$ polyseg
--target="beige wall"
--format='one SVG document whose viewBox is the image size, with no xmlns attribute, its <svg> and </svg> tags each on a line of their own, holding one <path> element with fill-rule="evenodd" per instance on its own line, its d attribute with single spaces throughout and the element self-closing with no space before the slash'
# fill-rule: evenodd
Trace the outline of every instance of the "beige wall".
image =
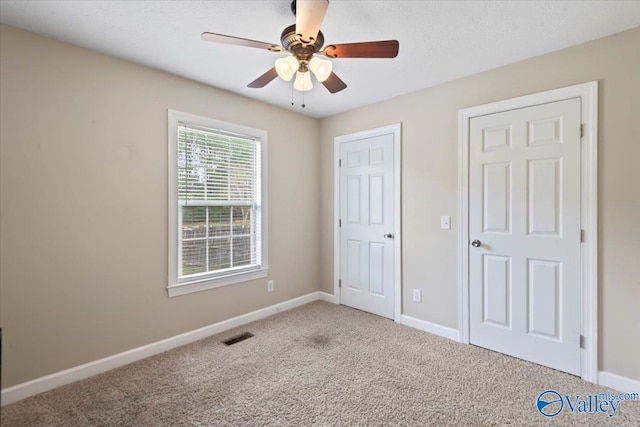
<svg viewBox="0 0 640 427">
<path fill-rule="evenodd" d="M 640 192 L 633 186 L 640 181 L 640 72 L 640 28 L 318 121 L 233 94 L 8 27 L 0 25 L 0 322 L 3 329 L 3 388 L 168 337 L 320 289 L 332 294 L 333 232 L 333 137 L 401 121 L 403 126 L 403 313 L 449 327 L 457 328 L 456 238 L 457 228 L 457 111 L 461 108 L 593 80 L 600 80 L 599 130 L 600 324 L 600 369 L 640 380 L 640 263 Z M 270 276 L 276 283 L 276 293 L 266 294 L 266 279 L 168 299 L 165 288 L 167 280 L 167 203 L 166 110 L 170 108 L 269 131 L 269 222 Z M 452 231 L 439 230 L 439 217 L 452 214 Z M 412 303 L 409 297 L 411 288 L 423 289 L 423 304 Z"/>
<path fill-rule="evenodd" d="M 319 121 L 220 90 L 1 25 L 0 30 L 0 159 L 1 211 L 0 320 L 3 331 L 2 387 L 6 387 L 175 335 L 318 290 L 319 258 L 319 235 Z M 266 279 L 173 298 L 167 297 L 167 114 L 169 108 L 262 129 L 268 130 L 269 236 L 270 279 L 275 279 L 275 292 L 266 294 Z"/>
<path fill-rule="evenodd" d="M 640 262 L 640 190 L 640 59 L 640 28 L 424 90 L 321 120 L 322 228 L 322 261 L 321 286 L 323 291 L 333 293 L 333 137 L 402 121 L 402 168 L 403 313 L 414 317 L 457 329 L 457 112 L 462 108 L 595 80 L 599 80 L 599 236 L 600 242 L 599 273 L 600 369 L 640 380 Z M 440 215 L 452 215 L 452 230 L 440 230 Z M 422 304 L 411 302 L 412 288 L 423 289 Z"/>
</svg>

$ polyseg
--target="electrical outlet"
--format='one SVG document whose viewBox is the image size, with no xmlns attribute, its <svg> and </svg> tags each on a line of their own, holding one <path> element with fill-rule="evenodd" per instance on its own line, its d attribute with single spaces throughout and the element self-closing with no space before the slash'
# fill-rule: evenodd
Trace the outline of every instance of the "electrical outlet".
<svg viewBox="0 0 640 427">
<path fill-rule="evenodd" d="M 451 217 L 449 216 L 441 216 L 441 229 L 451 229 Z"/>
<path fill-rule="evenodd" d="M 267 284 L 267 292 L 273 292 L 274 290 L 274 280 L 269 280 Z"/>
<path fill-rule="evenodd" d="M 421 290 L 419 289 L 413 289 L 413 301 L 416 302 L 421 303 L 422 299 L 421 294 Z"/>
</svg>

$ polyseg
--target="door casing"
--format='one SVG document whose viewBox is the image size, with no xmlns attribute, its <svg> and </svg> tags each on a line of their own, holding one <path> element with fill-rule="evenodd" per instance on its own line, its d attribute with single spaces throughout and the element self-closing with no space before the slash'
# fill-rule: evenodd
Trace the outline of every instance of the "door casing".
<svg viewBox="0 0 640 427">
<path fill-rule="evenodd" d="M 598 319 L 597 194 L 597 121 L 598 81 L 581 84 L 459 110 L 458 181 L 459 210 L 458 215 L 458 316 L 460 342 L 469 344 L 469 150 L 469 122 L 471 118 L 491 114 L 532 106 L 575 98 L 581 98 L 581 121 L 582 125 L 581 154 L 581 229 L 584 237 L 581 245 L 581 334 L 584 338 L 584 344 L 581 349 L 581 376 L 584 380 L 597 383 L 598 366 Z"/>
<path fill-rule="evenodd" d="M 394 215 L 394 225 L 393 229 L 394 239 L 394 322 L 401 323 L 401 292 L 402 286 L 401 279 L 402 275 L 401 268 L 401 168 L 401 123 L 390 125 L 340 136 L 334 138 L 334 304 L 340 304 L 340 264 L 341 260 L 340 245 L 340 229 L 339 225 L 340 213 L 340 145 L 344 143 L 382 135 L 393 134 L 394 170 L 394 199 L 393 203 Z"/>
</svg>

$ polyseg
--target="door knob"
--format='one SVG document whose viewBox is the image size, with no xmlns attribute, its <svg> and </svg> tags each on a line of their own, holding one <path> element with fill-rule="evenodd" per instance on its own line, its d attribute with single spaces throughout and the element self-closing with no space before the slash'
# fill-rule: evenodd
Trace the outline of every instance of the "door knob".
<svg viewBox="0 0 640 427">
<path fill-rule="evenodd" d="M 481 245 L 481 241 L 477 240 L 473 240 L 471 243 L 472 246 L 475 247 L 480 247 Z"/>
<path fill-rule="evenodd" d="M 394 235 L 391 233 L 387 233 L 383 235 L 384 238 L 393 239 Z"/>
</svg>

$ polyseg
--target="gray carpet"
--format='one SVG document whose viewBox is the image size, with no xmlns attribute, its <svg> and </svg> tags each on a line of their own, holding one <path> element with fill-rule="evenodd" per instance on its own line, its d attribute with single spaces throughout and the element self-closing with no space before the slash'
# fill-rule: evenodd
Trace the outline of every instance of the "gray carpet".
<svg viewBox="0 0 640 427">
<path fill-rule="evenodd" d="M 551 420 L 544 417 L 536 410 L 536 400 L 541 391 L 551 388 L 563 393 L 586 395 L 609 390 L 583 381 L 579 378 L 473 346 L 464 345 L 401 325 L 363 312 L 323 302 L 315 302 L 261 321 L 196 342 L 106 373 L 35 396 L 2 408 L 1 426 L 265 426 L 404 425 L 408 426 L 569 425 L 593 426 L 612 425 L 640 426 L 640 402 L 622 402 L 615 416 L 570 413 L 567 409 Z M 228 347 L 220 341 L 245 331 L 253 332 L 255 337 Z"/>
</svg>

